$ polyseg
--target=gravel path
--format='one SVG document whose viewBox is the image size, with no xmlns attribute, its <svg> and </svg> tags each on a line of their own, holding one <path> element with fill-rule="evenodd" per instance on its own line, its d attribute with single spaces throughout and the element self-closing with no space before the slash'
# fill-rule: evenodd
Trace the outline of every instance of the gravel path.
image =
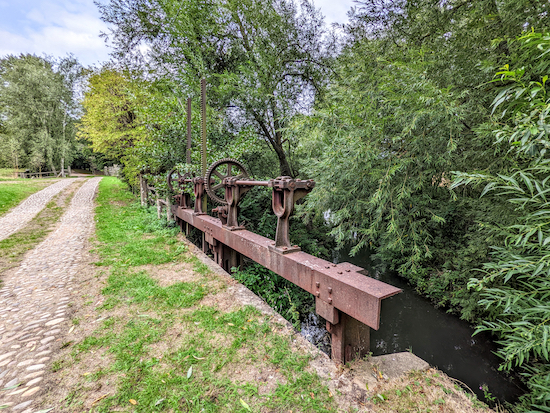
<svg viewBox="0 0 550 413">
<path fill-rule="evenodd" d="M 36 411 L 29 407 L 42 390 L 44 373 L 49 369 L 49 362 L 54 342 L 59 340 L 70 328 L 66 314 L 68 309 L 74 276 L 86 241 L 93 231 L 93 201 L 100 178 L 93 178 L 84 183 L 73 198 L 57 229 L 27 255 L 17 270 L 5 275 L 0 293 L 0 406 L 10 406 L 13 412 L 29 413 Z"/>
<path fill-rule="evenodd" d="M 72 179 L 64 179 L 49 186 L 42 190 L 31 195 L 20 204 L 0 219 L 0 241 L 8 237 L 23 227 L 37 215 L 55 195 L 74 182 L 76 181 Z"/>
</svg>

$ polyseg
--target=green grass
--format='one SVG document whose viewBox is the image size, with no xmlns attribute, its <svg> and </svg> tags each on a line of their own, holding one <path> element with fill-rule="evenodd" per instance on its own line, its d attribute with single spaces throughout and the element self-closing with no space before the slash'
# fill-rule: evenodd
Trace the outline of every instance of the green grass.
<svg viewBox="0 0 550 413">
<path fill-rule="evenodd" d="M 291 337 L 278 333 L 278 327 L 267 317 L 251 306 L 221 312 L 217 307 L 198 304 L 204 296 L 217 293 L 211 285 L 215 276 L 175 238 L 176 230 L 164 226 L 155 219 L 155 212 L 139 207 L 120 181 L 114 178 L 104 178 L 100 184 L 98 206 L 96 210 L 99 264 L 107 267 L 108 276 L 102 292 L 105 302 L 96 310 L 105 319 L 95 332 L 72 346 L 70 353 L 53 364 L 58 372 L 72 368 L 87 369 L 87 360 L 103 357 L 110 363 L 88 371 L 80 383 L 72 383 L 65 399 L 67 411 L 109 412 L 114 411 L 141 412 L 246 412 L 267 411 L 336 412 L 337 408 L 328 390 L 317 376 L 307 371 L 309 356 L 295 352 L 292 348 Z M 142 266 L 179 262 L 190 263 L 196 275 L 194 281 L 162 286 Z M 87 388 L 116 383 L 116 391 L 107 393 L 91 407 L 84 406 Z M 247 371 L 266 370 L 272 374 L 262 382 Z"/>
<path fill-rule="evenodd" d="M 43 240 L 51 231 L 68 206 L 72 197 L 71 195 L 77 188 L 69 186 L 54 197 L 27 225 L 7 238 L 0 241 L 0 273 L 20 262 L 24 254 L 33 248 Z M 1 195 L 7 185 L 0 184 L 0 193 Z M 14 187 L 11 183 L 8 187 Z"/>
<path fill-rule="evenodd" d="M 114 270 L 108 280 L 108 286 L 101 292 L 108 297 L 103 308 L 111 308 L 122 302 L 127 304 L 138 303 L 142 304 L 144 308 L 185 308 L 191 306 L 204 297 L 206 292 L 205 288 L 198 284 L 194 283 L 177 283 L 167 287 L 163 288 L 144 271 L 135 273 L 122 270 Z"/>
<path fill-rule="evenodd" d="M 97 222 L 96 226 L 98 239 L 104 245 L 98 250 L 102 259 L 97 265 L 136 266 L 149 264 L 156 265 L 171 262 L 173 258 L 181 252 L 172 247 L 177 243 L 175 236 L 178 230 L 163 227 L 152 213 L 142 208 L 120 180 L 111 177 L 102 179 L 97 200 L 99 205 L 96 209 Z"/>
<path fill-rule="evenodd" d="M 16 177 L 15 173 L 16 175 L 17 170 L 12 168 L 0 168 L 0 179 L 13 179 Z"/>
<path fill-rule="evenodd" d="M 20 203 L 30 195 L 48 186 L 53 182 L 49 181 L 24 180 L 18 180 L 18 184 L 0 184 L 0 215 L 2 215 Z"/>
</svg>

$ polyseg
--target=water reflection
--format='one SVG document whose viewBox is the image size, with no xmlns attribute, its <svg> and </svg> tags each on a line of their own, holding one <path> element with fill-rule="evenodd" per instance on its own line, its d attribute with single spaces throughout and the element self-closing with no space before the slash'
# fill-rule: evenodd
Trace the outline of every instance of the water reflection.
<svg viewBox="0 0 550 413">
<path fill-rule="evenodd" d="M 464 383 L 474 391 L 483 401 L 483 391 L 479 388 L 486 385 L 491 393 L 501 401 L 514 402 L 524 391 L 521 387 L 517 378 L 508 376 L 497 371 L 500 359 L 492 353 L 497 349 L 488 334 L 479 334 L 473 337 L 473 327 L 455 316 L 434 307 L 429 301 L 417 295 L 405 280 L 390 272 L 378 272 L 373 269 L 369 251 L 365 251 L 353 257 L 348 257 L 348 251 L 341 251 L 336 261 L 347 261 L 367 269 L 373 277 L 403 289 L 403 293 L 382 301 L 381 322 L 379 331 L 371 330 L 371 350 L 374 355 L 379 355 L 403 351 L 411 351 L 429 363 Z"/>
</svg>

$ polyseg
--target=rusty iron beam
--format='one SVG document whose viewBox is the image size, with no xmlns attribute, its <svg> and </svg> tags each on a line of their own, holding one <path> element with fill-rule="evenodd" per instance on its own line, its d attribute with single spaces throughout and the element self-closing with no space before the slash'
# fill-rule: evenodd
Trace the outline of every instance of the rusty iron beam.
<svg viewBox="0 0 550 413">
<path fill-rule="evenodd" d="M 379 328 L 381 300 L 399 293 L 400 289 L 364 275 L 362 268 L 348 263 L 334 264 L 300 251 L 284 254 L 273 249 L 274 241 L 246 230 L 230 230 L 223 228 L 220 220 L 211 216 L 194 214 L 193 210 L 173 206 L 174 215 L 206 234 L 208 239 L 214 239 L 276 273 L 314 295 L 320 300 L 327 304 L 323 310 L 328 313 L 331 306 L 376 330 Z"/>
</svg>

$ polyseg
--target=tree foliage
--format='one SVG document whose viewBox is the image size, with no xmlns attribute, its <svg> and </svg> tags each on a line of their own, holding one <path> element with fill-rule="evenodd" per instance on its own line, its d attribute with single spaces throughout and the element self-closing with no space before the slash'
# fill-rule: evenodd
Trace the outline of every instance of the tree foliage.
<svg viewBox="0 0 550 413">
<path fill-rule="evenodd" d="M 75 125 L 81 110 L 77 100 L 78 89 L 84 70 L 72 56 L 60 59 L 42 58 L 28 54 L 17 57 L 10 55 L 0 60 L 0 114 L 2 125 L 0 132 L 0 144 L 2 148 L 2 161 L 14 167 L 26 167 L 34 169 L 48 168 L 55 171 L 64 163 L 68 166 L 76 154 L 75 141 Z"/>
<path fill-rule="evenodd" d="M 147 56 L 150 67 L 173 80 L 181 96 L 196 96 L 200 79 L 206 76 L 209 86 L 208 99 L 211 107 L 222 113 L 226 128 L 234 134 L 253 130 L 259 138 L 263 139 L 276 154 L 282 175 L 296 175 L 288 159 L 292 144 L 284 132 L 289 120 L 297 113 L 307 111 L 316 95 L 321 92 L 326 81 L 328 55 L 323 43 L 323 28 L 321 16 L 309 1 L 269 0 L 222 1 L 216 0 L 195 1 L 151 0 L 113 0 L 99 6 L 104 20 L 112 25 L 111 35 L 118 56 L 128 61 L 141 55 L 140 48 L 144 46 L 151 48 Z"/>
<path fill-rule="evenodd" d="M 186 138 L 187 120 L 184 105 L 181 98 L 174 91 L 178 89 L 170 79 L 148 79 L 143 72 L 126 70 L 110 66 L 105 66 L 90 74 L 83 104 L 85 111 L 79 126 L 78 136 L 82 139 L 88 141 L 94 151 L 105 154 L 123 166 L 123 175 L 132 185 L 136 185 L 138 176 L 141 172 L 160 190 L 166 189 L 166 173 L 176 165 L 181 171 L 199 172 L 197 167 L 200 163 L 200 116 L 197 104 L 192 107 L 192 145 L 191 158 L 193 167 L 184 165 L 186 154 Z M 255 152 L 252 137 L 244 130 L 239 134 L 229 134 L 223 128 L 224 123 L 218 112 L 208 106 L 207 137 L 209 149 L 207 163 L 225 157 L 235 157 L 239 158 Z"/>
<path fill-rule="evenodd" d="M 550 95 L 547 90 L 548 71 L 538 79 L 532 73 L 548 67 L 550 47 L 550 35 L 534 32 L 520 38 L 519 43 L 523 45 L 522 66 L 511 68 L 507 65 L 497 73 L 495 81 L 503 85 L 492 104 L 494 116 L 490 125 L 497 143 L 506 143 L 512 156 L 528 161 L 527 166 L 510 173 L 493 176 L 477 173 L 457 173 L 453 187 L 488 182 L 481 195 L 495 193 L 498 198 L 504 199 L 518 211 L 518 217 L 509 225 L 498 229 L 505 242 L 494 247 L 491 261 L 484 263 L 482 276 L 470 279 L 469 287 L 481 293 L 480 304 L 488 311 L 488 315 L 477 331 L 489 330 L 500 338 L 501 348 L 497 351 L 503 360 L 502 367 L 507 370 L 517 366 L 525 367 L 531 393 L 523 398 L 526 408 L 532 411 L 550 411 L 550 300 L 550 171 L 550 158 L 548 153 L 550 130 Z M 532 58 L 530 62 L 524 59 L 526 55 Z"/>
</svg>

